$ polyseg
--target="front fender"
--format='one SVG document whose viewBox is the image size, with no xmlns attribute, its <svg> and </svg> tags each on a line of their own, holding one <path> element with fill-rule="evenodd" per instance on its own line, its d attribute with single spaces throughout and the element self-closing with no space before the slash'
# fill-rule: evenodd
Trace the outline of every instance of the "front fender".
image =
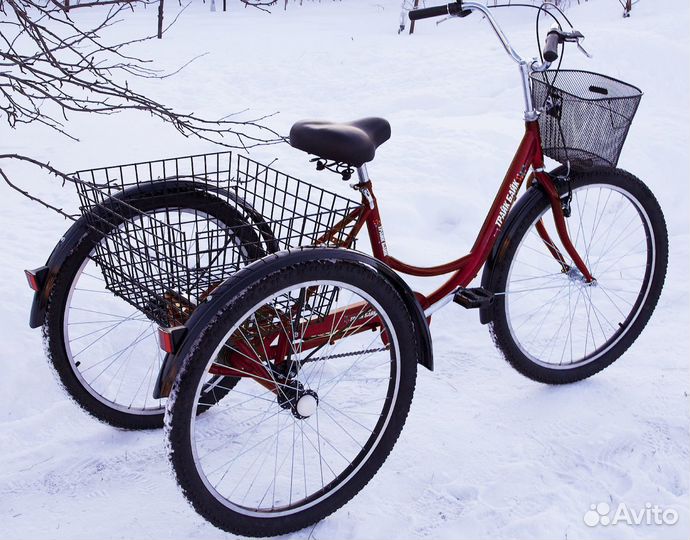
<svg viewBox="0 0 690 540">
<path fill-rule="evenodd" d="M 192 339 L 185 339 L 186 336 L 197 335 L 215 316 L 220 307 L 225 305 L 255 281 L 296 263 L 310 261 L 334 259 L 357 262 L 368 265 L 384 276 L 400 295 L 408 309 L 420 342 L 422 353 L 418 363 L 433 371 L 433 353 L 431 335 L 423 310 L 415 295 L 405 281 L 385 263 L 357 251 L 332 248 L 303 247 L 269 255 L 243 268 L 228 279 L 214 291 L 211 298 L 195 310 L 185 326 L 184 333 L 175 353 L 166 355 L 155 386 L 153 397 L 157 399 L 169 396 L 172 386 L 185 358 L 190 352 L 194 344 Z"/>
<path fill-rule="evenodd" d="M 513 237 L 516 226 L 532 208 L 542 200 L 546 195 L 542 188 L 536 182 L 530 186 L 525 194 L 519 198 L 512 208 L 484 266 L 481 282 L 481 287 L 493 292 L 497 292 L 491 290 L 491 284 L 493 280 L 493 276 L 497 263 L 501 258 L 502 251 L 509 245 L 509 241 Z M 480 321 L 483 324 L 489 324 L 493 319 L 492 304 L 479 309 Z M 566 168 L 561 166 L 549 173 L 552 177 L 566 173 Z"/>
</svg>

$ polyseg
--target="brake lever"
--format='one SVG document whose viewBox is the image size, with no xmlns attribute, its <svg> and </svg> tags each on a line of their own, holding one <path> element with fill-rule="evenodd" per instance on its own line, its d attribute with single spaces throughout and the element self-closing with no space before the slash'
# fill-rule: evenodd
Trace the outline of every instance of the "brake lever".
<svg viewBox="0 0 690 540">
<path fill-rule="evenodd" d="M 575 43 L 580 52 L 589 58 L 593 57 L 582 45 L 582 41 L 584 41 L 585 37 L 580 31 L 574 30 L 567 32 L 556 30 L 559 36 L 561 43 L 566 42 Z"/>
<path fill-rule="evenodd" d="M 465 9 L 461 9 L 457 12 L 452 13 L 454 14 L 450 14 L 445 17 L 441 19 L 436 21 L 437 26 L 442 23 L 454 17 L 463 18 L 471 14 L 473 10 Z"/>
<path fill-rule="evenodd" d="M 585 39 L 582 35 L 581 39 L 577 39 L 575 43 L 579 51 L 583 54 L 588 58 L 593 58 L 593 55 L 591 54 L 582 46 L 581 42 Z"/>
</svg>

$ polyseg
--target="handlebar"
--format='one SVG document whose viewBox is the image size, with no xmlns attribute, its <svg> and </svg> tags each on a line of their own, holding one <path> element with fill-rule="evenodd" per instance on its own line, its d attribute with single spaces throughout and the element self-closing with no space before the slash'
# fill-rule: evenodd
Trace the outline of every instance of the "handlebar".
<svg viewBox="0 0 690 540">
<path fill-rule="evenodd" d="M 555 29 L 548 32 L 543 53 L 543 57 L 546 62 L 552 63 L 556 61 L 559 56 L 558 51 L 558 47 L 561 41 L 560 33 Z"/>
<path fill-rule="evenodd" d="M 429 18 L 440 16 L 459 16 L 463 17 L 472 13 L 468 10 L 462 10 L 462 2 L 458 1 L 443 5 L 435 6 L 427 8 L 416 9 L 409 11 L 409 19 L 412 21 Z"/>
<path fill-rule="evenodd" d="M 491 25 L 506 51 L 516 63 L 529 66 L 532 71 L 543 71 L 549 68 L 551 63 L 558 59 L 558 45 L 565 42 L 574 42 L 584 54 L 589 55 L 582 47 L 579 41 L 585 38 L 581 33 L 575 30 L 568 32 L 555 28 L 548 32 L 543 54 L 544 62 L 540 63 L 523 59 L 512 46 L 486 5 L 473 1 L 457 0 L 448 4 L 411 10 L 408 15 L 411 21 L 441 16 L 465 17 L 475 11 L 482 13 Z"/>
<path fill-rule="evenodd" d="M 580 51 L 587 56 L 592 57 L 584 49 L 581 44 L 581 42 L 584 38 L 583 34 L 576 30 L 567 31 L 554 27 L 548 32 L 543 53 L 543 57 L 545 62 L 551 63 L 558 59 L 558 45 L 565 43 L 575 43 Z"/>
<path fill-rule="evenodd" d="M 488 20 L 507 53 L 518 63 L 524 63 L 523 59 L 513 48 L 505 35 L 500 28 L 487 7 L 479 2 L 458 0 L 446 5 L 411 10 L 408 15 L 411 21 L 439 16 L 453 16 L 464 17 L 475 11 L 481 12 Z"/>
<path fill-rule="evenodd" d="M 524 59 L 512 46 L 493 16 L 488 6 L 476 1 L 455 0 L 457 1 L 444 5 L 418 9 L 409 11 L 409 17 L 411 21 L 440 16 L 447 16 L 464 17 L 476 11 L 481 13 L 487 19 L 506 52 L 519 66 L 520 70 L 525 108 L 524 121 L 535 121 L 539 116 L 539 111 L 535 109 L 531 92 L 530 75 L 536 72 L 542 72 L 549 69 L 553 61 L 558 60 L 558 45 L 567 42 L 574 42 L 585 55 L 590 56 L 582 47 L 580 43 L 584 36 L 572 28 L 568 33 L 559 28 L 553 28 L 547 35 L 542 63 L 535 59 Z"/>
</svg>

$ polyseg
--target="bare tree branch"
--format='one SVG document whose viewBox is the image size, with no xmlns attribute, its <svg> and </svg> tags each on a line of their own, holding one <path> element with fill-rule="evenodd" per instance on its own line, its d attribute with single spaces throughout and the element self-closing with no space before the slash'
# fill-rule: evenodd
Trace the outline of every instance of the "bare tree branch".
<svg viewBox="0 0 690 540">
<path fill-rule="evenodd" d="M 75 184 L 80 183 L 87 183 L 82 180 L 68 175 L 55 168 L 48 163 L 26 156 L 19 154 L 0 154 L 0 160 L 6 159 L 26 162 L 36 166 L 46 171 L 50 174 L 60 179 L 63 185 L 67 182 Z M 79 218 L 79 214 L 69 214 L 62 209 L 48 203 L 13 183 L 5 172 L 0 167 L 0 176 L 9 187 L 31 200 L 38 203 L 44 207 L 54 211 L 66 218 L 75 221 Z"/>
<path fill-rule="evenodd" d="M 268 116 L 239 121 L 226 116 L 217 120 L 208 120 L 191 113 L 182 113 L 131 88 L 127 78 L 164 78 L 169 76 L 150 66 L 150 61 L 126 53 L 127 46 L 154 38 L 150 36 L 111 44 L 100 36 L 120 20 L 119 15 L 134 4 L 149 5 L 158 0 L 131 0 L 125 4 L 112 4 L 99 23 L 93 28 L 80 28 L 54 0 L 0 0 L 0 11 L 4 16 L 0 21 L 0 112 L 11 127 L 21 124 L 39 123 L 72 138 L 65 124 L 71 113 L 111 114 L 125 110 L 145 111 L 171 125 L 185 136 L 192 136 L 229 147 L 247 148 L 258 145 L 283 141 L 281 135 L 261 124 Z"/>
<path fill-rule="evenodd" d="M 254 7 L 265 12 L 270 13 L 270 11 L 265 8 L 275 5 L 277 2 L 277 0 L 239 0 L 246 6 Z"/>
<path fill-rule="evenodd" d="M 247 111 L 236 112 L 215 120 L 205 119 L 193 113 L 180 112 L 131 88 L 128 79 L 162 79 L 172 76 L 189 64 L 193 59 L 171 73 L 164 73 L 154 68 L 150 62 L 127 52 L 130 46 L 152 39 L 152 35 L 126 41 L 110 42 L 103 37 L 121 18 L 125 9 L 130 10 L 134 5 L 145 6 L 158 4 L 159 0 L 145 0 L 107 1 L 107 9 L 98 23 L 86 29 L 77 24 L 58 0 L 0 0 L 0 114 L 12 128 L 22 124 L 41 124 L 73 139 L 67 128 L 67 121 L 72 114 L 111 114 L 128 110 L 144 111 L 170 125 L 186 137 L 194 137 L 228 147 L 246 149 L 254 146 L 282 142 L 284 138 L 262 124 L 268 115 L 241 121 L 239 115 L 246 116 Z M 0 154 L 0 160 L 14 160 L 35 165 L 65 183 L 88 184 L 82 180 L 65 174 L 47 162 L 15 153 Z M 69 219 L 78 217 L 44 201 L 12 182 L 5 170 L 0 169 L 0 177 L 10 188 Z"/>
</svg>

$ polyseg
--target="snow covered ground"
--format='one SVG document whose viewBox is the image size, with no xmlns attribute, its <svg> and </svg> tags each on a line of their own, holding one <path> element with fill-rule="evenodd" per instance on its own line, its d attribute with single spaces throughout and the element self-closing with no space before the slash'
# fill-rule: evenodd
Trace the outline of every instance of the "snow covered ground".
<svg viewBox="0 0 690 540">
<path fill-rule="evenodd" d="M 331 518 L 290 538 L 687 538 L 690 534 L 689 296 L 690 44 L 690 6 L 685 0 L 641 1 L 625 21 L 615 0 L 593 0 L 568 10 L 595 57 L 590 61 L 571 49 L 564 65 L 603 72 L 640 86 L 646 93 L 619 164 L 644 179 L 657 195 L 666 214 L 670 235 L 670 267 L 662 299 L 647 329 L 627 354 L 602 374 L 570 387 L 551 388 L 523 379 L 501 359 L 475 312 L 451 306 L 433 318 L 436 372 L 420 370 L 415 400 L 404 433 L 384 467 L 364 491 Z M 414 263 L 439 263 L 468 250 L 521 134 L 521 98 L 516 69 L 478 15 L 442 24 L 420 22 L 414 36 L 396 35 L 399 0 L 352 0 L 295 6 L 269 14 L 230 3 L 231 11 L 211 13 L 204 4 L 190 6 L 164 40 L 144 44 L 145 53 L 169 69 L 200 53 L 209 52 L 172 79 L 137 82 L 139 88 L 176 107 L 213 117 L 250 108 L 248 116 L 280 112 L 268 122 L 283 134 L 297 118 L 316 117 L 345 120 L 371 115 L 388 117 L 394 132 L 371 166 L 391 252 Z M 96 422 L 64 396 L 48 369 L 38 332 L 26 327 L 31 297 L 21 269 L 41 265 L 68 223 L 4 188 L 0 200 L 0 296 L 3 300 L 0 390 L 0 538 L 215 538 L 227 536 L 198 517 L 186 504 L 168 470 L 161 432 L 122 432 Z M 16 151 L 48 160 L 65 170 L 215 150 L 206 143 L 186 139 L 145 115 L 123 114 L 111 117 L 74 117 L 69 124 L 79 143 L 35 127 L 12 130 L 0 125 L 2 151 Z M 675 510 L 680 518 L 675 526 L 585 526 L 582 515 L 600 501 L 640 510 L 646 502 Z M 306 155 L 282 145 L 253 151 L 256 160 L 280 159 L 275 167 L 335 189 L 346 190 L 335 177 L 310 170 Z M 520 51 L 534 51 L 533 14 L 524 10 L 502 10 L 497 14 Z M 75 205 L 76 195 L 37 172 L 4 165 L 26 186 L 66 206 Z M 134 35 L 155 28 L 154 11 L 130 15 L 119 31 Z M 84 11 L 73 16 L 93 20 L 98 10 Z"/>
</svg>

